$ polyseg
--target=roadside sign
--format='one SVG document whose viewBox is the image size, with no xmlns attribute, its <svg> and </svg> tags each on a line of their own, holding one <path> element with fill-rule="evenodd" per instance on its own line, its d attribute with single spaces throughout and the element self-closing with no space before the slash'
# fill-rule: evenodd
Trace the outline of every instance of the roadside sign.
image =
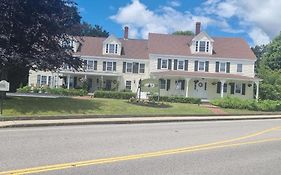
<svg viewBox="0 0 281 175">
<path fill-rule="evenodd" d="M 4 80 L 3 80 L 1 81 L 0 82 L 0 91 L 9 91 L 9 86 L 10 88 L 9 84 L 10 83 Z"/>
</svg>

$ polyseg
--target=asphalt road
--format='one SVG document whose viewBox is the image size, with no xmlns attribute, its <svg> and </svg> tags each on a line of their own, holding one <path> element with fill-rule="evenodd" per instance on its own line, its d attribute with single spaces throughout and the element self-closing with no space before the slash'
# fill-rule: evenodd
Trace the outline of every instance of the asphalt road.
<svg viewBox="0 0 281 175">
<path fill-rule="evenodd" d="M 281 174 L 281 120 L 261 120 L 257 121 L 238 121 L 216 122 L 197 122 L 175 123 L 118 125 L 71 126 L 55 127 L 0 129 L 0 174 L 6 174 L 11 170 L 18 170 L 15 174 L 71 174 L 75 175 L 79 174 L 112 175 L 138 175 L 151 174 L 155 175 L 176 174 L 182 175 L 193 174 L 231 174 L 236 175 Z"/>
</svg>

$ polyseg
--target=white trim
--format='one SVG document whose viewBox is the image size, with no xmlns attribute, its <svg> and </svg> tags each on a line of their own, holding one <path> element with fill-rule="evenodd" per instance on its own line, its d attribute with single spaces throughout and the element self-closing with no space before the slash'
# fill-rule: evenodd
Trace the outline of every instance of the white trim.
<svg viewBox="0 0 281 175">
<path fill-rule="evenodd" d="M 98 60 L 105 59 L 117 60 L 124 61 L 128 60 L 131 61 L 140 60 L 144 61 L 149 62 L 149 57 L 148 59 L 134 58 L 118 57 L 114 57 L 102 56 L 98 56 L 82 55 L 77 55 L 73 54 L 74 57 L 80 57 L 82 59 L 85 57 L 96 59 Z M 113 54 L 112 56 L 114 56 Z"/>
</svg>

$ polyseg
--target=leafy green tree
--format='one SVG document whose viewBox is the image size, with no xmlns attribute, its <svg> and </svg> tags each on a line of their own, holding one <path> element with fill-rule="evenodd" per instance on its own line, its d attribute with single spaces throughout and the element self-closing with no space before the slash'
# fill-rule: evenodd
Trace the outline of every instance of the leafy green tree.
<svg viewBox="0 0 281 175">
<path fill-rule="evenodd" d="M 255 63 L 255 71 L 257 72 L 259 69 L 260 62 L 263 55 L 266 51 L 266 45 L 256 45 L 255 47 L 251 47 L 252 50 L 257 58 L 257 61 Z"/>
<path fill-rule="evenodd" d="M 81 61 L 78 57 L 73 57 L 71 53 L 72 49 L 70 45 L 66 44 L 69 40 L 70 29 L 74 26 L 80 24 L 80 20 L 81 18 L 78 13 L 76 4 L 70 0 L 1 0 L 0 5 L 0 79 L 7 79 L 12 76 L 8 75 L 17 72 L 12 69 L 25 70 L 33 69 L 48 70 L 53 70 L 59 67 L 64 63 L 66 63 L 76 68 L 77 68 L 81 65 Z M 9 79 L 12 86 L 15 78 Z"/>
<path fill-rule="evenodd" d="M 171 34 L 176 35 L 183 35 L 190 36 L 194 36 L 194 33 L 191 31 L 177 31 Z"/>
<path fill-rule="evenodd" d="M 84 22 L 72 28 L 71 34 L 77 36 L 84 36 L 101 37 L 107 37 L 109 36 L 109 32 L 108 32 L 101 27 L 102 26 L 96 25 L 92 26 L 92 25 L 86 22 Z"/>
</svg>

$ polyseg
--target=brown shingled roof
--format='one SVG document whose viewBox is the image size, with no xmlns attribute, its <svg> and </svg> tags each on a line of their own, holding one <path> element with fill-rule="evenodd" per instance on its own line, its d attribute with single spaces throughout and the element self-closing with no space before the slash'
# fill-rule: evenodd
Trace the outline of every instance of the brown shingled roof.
<svg viewBox="0 0 281 175">
<path fill-rule="evenodd" d="M 112 56 L 113 55 L 103 55 L 103 41 L 107 39 L 106 38 L 98 37 L 77 37 L 77 38 L 81 44 L 80 49 L 75 54 L 75 55 L 88 56 L 93 56 L 114 57 L 128 58 L 139 59 L 148 59 L 148 55 L 147 40 L 143 40 L 137 39 L 139 40 L 131 39 L 126 40 L 122 39 L 118 39 L 122 44 L 122 52 L 121 56 L 116 55 Z"/>
<path fill-rule="evenodd" d="M 261 79 L 256 78 L 239 75 L 235 74 L 221 73 L 216 73 L 200 72 L 196 72 L 178 71 L 162 71 L 160 72 L 153 72 L 150 74 L 157 76 L 164 77 L 168 77 L 172 76 L 173 77 L 178 77 L 195 78 L 206 78 L 213 79 L 211 78 L 218 79 L 233 79 L 250 81 L 259 80 Z"/>
<path fill-rule="evenodd" d="M 174 35 L 164 34 L 160 34 L 150 33 L 149 38 L 148 45 L 150 54 L 176 55 L 183 56 L 199 56 L 210 57 L 225 58 L 229 58 L 246 59 L 255 60 L 256 58 L 254 54 L 251 50 L 246 41 L 240 38 L 234 38 L 214 37 L 213 40 L 214 40 L 213 55 L 207 55 L 191 54 L 190 47 L 192 42 L 193 36 Z"/>
</svg>

